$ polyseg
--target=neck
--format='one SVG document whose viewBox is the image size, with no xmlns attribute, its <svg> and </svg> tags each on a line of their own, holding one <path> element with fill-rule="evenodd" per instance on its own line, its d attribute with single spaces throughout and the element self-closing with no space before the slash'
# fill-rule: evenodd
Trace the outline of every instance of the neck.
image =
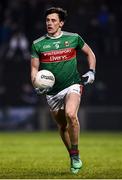
<svg viewBox="0 0 122 180">
<path fill-rule="evenodd" d="M 50 33 L 47 34 L 51 37 L 55 37 L 53 38 L 60 36 L 62 33 L 61 29 L 58 29 L 58 31 L 52 34 Z"/>
<path fill-rule="evenodd" d="M 55 36 L 51 34 L 51 36 L 48 32 L 47 36 L 52 39 L 56 39 L 61 37 L 63 33 L 62 31 L 59 33 L 55 34 Z"/>
</svg>

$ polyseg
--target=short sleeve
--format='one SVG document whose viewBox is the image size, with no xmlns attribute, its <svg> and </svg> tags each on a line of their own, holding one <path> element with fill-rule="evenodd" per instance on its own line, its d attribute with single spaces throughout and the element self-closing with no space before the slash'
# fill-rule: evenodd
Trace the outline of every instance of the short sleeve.
<svg viewBox="0 0 122 180">
<path fill-rule="evenodd" d="M 39 58 L 39 55 L 36 49 L 34 44 L 32 44 L 31 51 L 31 57 L 34 58 Z"/>
<path fill-rule="evenodd" d="M 78 48 L 82 49 L 85 43 L 85 42 L 79 34 L 78 36 Z"/>
</svg>

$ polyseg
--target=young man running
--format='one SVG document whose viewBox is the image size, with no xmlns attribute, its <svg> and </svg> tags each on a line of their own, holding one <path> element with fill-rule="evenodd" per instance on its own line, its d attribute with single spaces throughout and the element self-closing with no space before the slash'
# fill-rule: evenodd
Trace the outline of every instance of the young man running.
<svg viewBox="0 0 122 180">
<path fill-rule="evenodd" d="M 32 83 L 38 93 L 41 94 L 45 93 L 51 112 L 53 116 L 57 123 L 61 137 L 69 153 L 71 161 L 71 165 L 70 168 L 73 173 L 77 173 L 82 166 L 82 162 L 80 159 L 78 146 L 79 142 L 78 141 L 79 137 L 80 127 L 77 114 L 78 112 L 83 86 L 81 82 L 81 78 L 79 74 L 77 68 L 77 63 L 76 54 L 78 47 L 85 53 L 88 63 L 89 67 L 88 71 L 82 78 L 86 78 L 85 85 L 93 82 L 95 78 L 95 73 L 96 59 L 94 54 L 91 49 L 77 33 L 72 33 L 61 31 L 64 24 L 66 16 L 66 11 L 61 8 L 54 7 L 47 10 L 45 14 L 46 22 L 47 34 L 38 39 L 34 41 L 32 45 L 31 72 L 31 77 Z M 35 87 L 35 79 L 37 72 L 41 69 L 46 69 L 50 71 L 55 75 L 56 81 L 54 87 L 50 91 L 46 89 L 43 91 Z"/>
</svg>

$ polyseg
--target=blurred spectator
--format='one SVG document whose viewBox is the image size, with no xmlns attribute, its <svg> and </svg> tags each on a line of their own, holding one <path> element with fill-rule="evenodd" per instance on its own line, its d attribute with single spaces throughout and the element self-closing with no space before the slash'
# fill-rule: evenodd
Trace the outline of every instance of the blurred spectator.
<svg viewBox="0 0 122 180">
<path fill-rule="evenodd" d="M 0 25 L 0 85 L 3 84 L 4 68 L 4 63 L 5 61 L 4 62 L 6 51 L 7 51 L 8 43 L 9 40 L 11 36 L 12 31 L 11 26 L 11 19 L 9 18 L 7 19 L 5 19 Z"/>
<path fill-rule="evenodd" d="M 120 54 L 120 42 L 118 34 L 117 27 L 116 18 L 114 14 L 110 14 L 109 17 L 109 23 L 108 21 L 109 26 L 109 30 L 108 37 L 106 39 L 106 54 L 116 55 L 114 56 L 116 56 Z"/>
<path fill-rule="evenodd" d="M 2 59 L 6 52 L 7 46 L 8 46 L 8 42 L 10 39 L 12 32 L 11 24 L 11 20 L 12 19 L 8 18 L 7 19 L 6 18 L 0 26 L 0 50 L 1 48 L 0 53 L 0 58 Z"/>
<path fill-rule="evenodd" d="M 103 51 L 103 53 L 106 53 L 107 48 L 106 43 L 107 45 L 107 40 L 109 33 L 109 22 L 108 24 L 109 20 L 109 14 L 108 7 L 104 4 L 103 3 L 100 7 L 100 9 L 98 13 L 98 16 L 97 16 L 100 29 L 100 34 L 101 42 L 100 40 L 101 44 L 101 48 Z"/>
<path fill-rule="evenodd" d="M 29 50 L 29 43 L 24 33 L 20 31 L 16 31 L 13 35 L 10 40 L 9 47 L 7 55 L 7 58 L 11 59 L 12 58 L 13 58 L 17 50 L 20 50 L 24 59 L 29 59 L 30 55 Z"/>
<path fill-rule="evenodd" d="M 100 28 L 101 32 L 100 30 L 101 40 L 101 48 L 105 51 L 103 51 L 105 55 L 118 55 L 119 53 L 119 39 L 117 30 L 117 26 L 115 14 L 110 13 L 107 6 L 108 5 L 102 4 L 100 8 L 100 10 L 98 14 L 98 20 Z"/>
<path fill-rule="evenodd" d="M 87 35 L 88 33 L 87 38 L 87 40 L 90 45 L 93 49 L 97 57 L 99 57 L 101 50 L 100 45 L 99 47 L 100 39 L 100 35 L 99 37 L 100 33 L 100 29 L 98 19 L 95 17 L 91 18 L 91 19 L 88 25 L 87 30 Z"/>
</svg>

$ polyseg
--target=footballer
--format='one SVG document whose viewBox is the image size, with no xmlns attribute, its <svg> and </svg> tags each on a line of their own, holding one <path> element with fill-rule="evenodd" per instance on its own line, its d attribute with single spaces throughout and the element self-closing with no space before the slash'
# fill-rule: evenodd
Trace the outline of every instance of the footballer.
<svg viewBox="0 0 122 180">
<path fill-rule="evenodd" d="M 31 77 L 32 83 L 36 90 L 38 94 L 46 94 L 46 98 L 52 114 L 57 124 L 60 134 L 60 135 L 69 154 L 70 162 L 70 169 L 72 173 L 78 173 L 82 166 L 82 160 L 81 160 L 78 146 L 79 142 L 80 124 L 77 116 L 84 85 L 93 83 L 95 79 L 95 75 L 96 61 L 95 55 L 92 50 L 89 46 L 82 38 L 79 34 L 75 33 L 67 32 L 63 31 L 62 29 L 64 25 L 67 13 L 64 9 L 57 7 L 53 7 L 46 10 L 45 17 L 47 33 L 43 36 L 33 41 L 32 45 L 31 62 Z M 55 83 L 52 89 L 46 89 L 42 91 L 35 86 L 35 79 L 37 72 L 42 69 L 49 70 L 54 74 L 55 78 Z M 77 62 L 76 55 L 78 48 L 86 55 L 86 59 L 88 63 L 88 72 L 81 77 L 77 69 Z M 81 79 L 85 79 L 85 83 L 82 83 Z"/>
</svg>

